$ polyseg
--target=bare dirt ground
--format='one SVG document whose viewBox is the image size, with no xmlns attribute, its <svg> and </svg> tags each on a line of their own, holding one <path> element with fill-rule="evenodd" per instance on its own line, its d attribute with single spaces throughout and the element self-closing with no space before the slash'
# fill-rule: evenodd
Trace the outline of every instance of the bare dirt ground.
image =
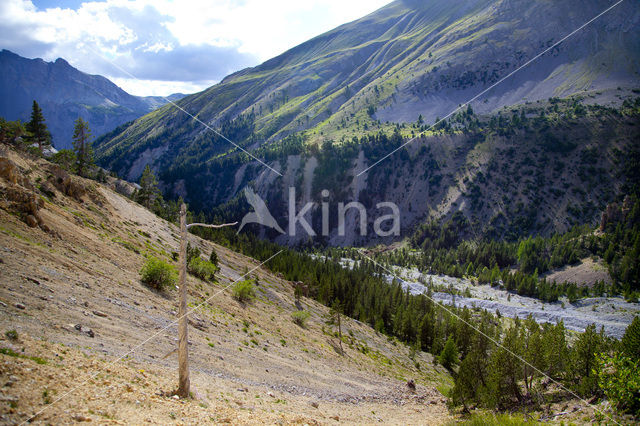
<svg viewBox="0 0 640 426">
<path fill-rule="evenodd" d="M 565 282 L 573 282 L 579 285 L 592 287 L 596 282 L 603 281 L 607 284 L 611 284 L 612 281 L 609 273 L 606 267 L 601 260 L 595 261 L 590 258 L 585 258 L 577 265 L 573 266 L 569 266 L 553 271 L 545 276 L 548 281 L 555 281 L 559 283 Z"/>
<path fill-rule="evenodd" d="M 169 261 L 178 247 L 176 227 L 107 188 L 79 178 L 73 178 L 88 189 L 81 202 L 56 190 L 46 196 L 37 188 L 51 178 L 43 160 L 30 161 L 8 151 L 7 156 L 36 188 L 29 189 L 0 177 L 0 191 L 34 191 L 45 202 L 38 212 L 48 231 L 29 225 L 4 197 L 0 202 L 0 424 L 19 424 L 30 419 L 37 423 L 71 423 L 83 421 L 126 424 L 275 423 L 279 424 L 384 423 L 401 424 L 441 424 L 452 420 L 441 393 L 452 383 L 449 374 L 426 353 L 411 355 L 408 348 L 353 320 L 343 320 L 343 355 L 333 327 L 326 324 L 327 308 L 303 297 L 301 307 L 312 314 L 305 329 L 293 324 L 290 314 L 296 310 L 292 284 L 268 272 L 259 262 L 190 235 L 190 242 L 199 246 L 206 257 L 215 248 L 222 266 L 215 284 L 188 277 L 190 307 L 199 307 L 191 316 L 189 333 L 193 399 L 177 400 L 168 395 L 177 387 L 176 326 L 177 292 L 158 293 L 144 286 L 138 277 L 146 256 L 153 255 Z M 256 300 L 244 306 L 232 298 L 228 286 L 256 267 L 248 276 L 258 279 Z M 417 393 L 410 392 L 405 385 L 408 378 L 417 381 Z M 17 331 L 17 341 L 4 336 L 9 329 Z"/>
</svg>

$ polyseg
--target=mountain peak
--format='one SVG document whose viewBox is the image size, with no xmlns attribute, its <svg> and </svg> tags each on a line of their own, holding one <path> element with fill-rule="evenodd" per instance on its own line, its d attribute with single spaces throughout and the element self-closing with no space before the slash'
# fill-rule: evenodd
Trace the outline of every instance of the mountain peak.
<svg viewBox="0 0 640 426">
<path fill-rule="evenodd" d="M 28 120 L 31 112 L 32 101 L 36 100 L 40 104 L 56 148 L 70 148 L 73 131 L 73 123 L 79 116 L 88 121 L 94 135 L 98 136 L 139 117 L 166 103 L 164 98 L 154 99 L 130 95 L 108 79 L 98 75 L 90 75 L 75 68 L 66 59 L 58 58 L 53 62 L 47 62 L 40 58 L 28 59 L 4 48 L 0 53 L 0 116 L 9 120 Z"/>
<path fill-rule="evenodd" d="M 55 65 L 62 66 L 71 67 L 71 66 L 68 61 L 67 61 L 64 59 L 59 57 L 59 58 L 56 59 L 54 63 Z"/>
</svg>

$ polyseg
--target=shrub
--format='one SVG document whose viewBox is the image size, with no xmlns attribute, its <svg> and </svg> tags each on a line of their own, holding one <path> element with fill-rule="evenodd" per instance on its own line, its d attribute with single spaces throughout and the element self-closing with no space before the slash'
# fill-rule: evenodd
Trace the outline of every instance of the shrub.
<svg viewBox="0 0 640 426">
<path fill-rule="evenodd" d="M 297 311 L 292 313 L 292 318 L 293 322 L 303 328 L 305 327 L 306 322 L 310 316 L 310 313 L 306 311 Z"/>
<path fill-rule="evenodd" d="M 69 149 L 62 149 L 55 153 L 51 159 L 51 161 L 59 165 L 67 171 L 72 172 L 75 170 L 76 161 L 77 161 L 76 155 L 74 151 Z"/>
<path fill-rule="evenodd" d="M 599 386 L 615 408 L 621 411 L 630 413 L 636 416 L 640 416 L 640 361 L 635 362 L 630 358 L 620 354 L 615 354 L 613 357 L 603 354 L 598 356 L 597 360 L 599 365 L 598 382 Z"/>
<path fill-rule="evenodd" d="M 163 290 L 171 286 L 175 286 L 177 278 L 177 271 L 173 266 L 155 257 L 151 257 L 146 261 L 141 270 L 141 281 L 151 287 L 158 290 Z"/>
<path fill-rule="evenodd" d="M 209 262 L 216 266 L 217 268 L 219 260 L 217 254 L 215 250 L 212 250 L 209 260 Z"/>
<path fill-rule="evenodd" d="M 254 286 L 252 280 L 243 280 L 245 281 L 240 281 L 235 284 L 233 288 L 233 297 L 240 302 L 244 303 L 252 300 L 255 296 L 255 291 Z"/>
<path fill-rule="evenodd" d="M 9 330 L 5 332 L 5 335 L 9 340 L 14 341 L 18 340 L 18 336 L 19 337 L 17 332 L 14 328 L 13 330 Z"/>
<path fill-rule="evenodd" d="M 195 257 L 190 259 L 188 265 L 188 272 L 204 281 L 212 282 L 215 278 L 215 274 L 218 269 L 215 265 L 208 261 L 203 260 L 199 257 Z"/>
<path fill-rule="evenodd" d="M 201 254 L 201 253 L 200 249 L 196 246 L 192 247 L 189 242 L 188 244 L 187 242 L 187 258 L 188 264 L 192 259 L 196 258 L 200 258 Z"/>
</svg>

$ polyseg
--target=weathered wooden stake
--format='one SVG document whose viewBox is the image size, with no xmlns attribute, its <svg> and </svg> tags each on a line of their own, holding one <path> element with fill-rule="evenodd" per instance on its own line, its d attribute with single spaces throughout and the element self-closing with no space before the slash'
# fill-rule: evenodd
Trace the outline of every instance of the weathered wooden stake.
<svg viewBox="0 0 640 426">
<path fill-rule="evenodd" d="M 186 270 L 187 266 L 187 235 L 186 212 L 186 205 L 182 203 L 180 213 L 180 248 L 179 293 L 179 309 L 178 313 L 179 317 L 178 332 L 179 330 L 178 349 L 179 371 L 179 384 L 177 393 L 180 398 L 188 398 L 190 391 L 190 385 L 188 355 L 188 329 L 187 306 Z"/>
<path fill-rule="evenodd" d="M 179 334 L 178 343 L 179 383 L 177 395 L 182 398 L 187 398 L 190 394 L 190 384 L 188 354 L 188 329 L 187 306 L 187 286 L 186 282 L 187 266 L 187 231 L 189 227 L 197 226 L 211 228 L 220 228 L 237 225 L 237 222 L 219 225 L 214 225 L 195 223 L 187 225 L 186 220 L 186 205 L 183 203 L 180 210 L 180 247 L 179 262 L 180 266 L 179 275 L 179 306 L 178 317 L 179 315 L 178 330 Z"/>
</svg>

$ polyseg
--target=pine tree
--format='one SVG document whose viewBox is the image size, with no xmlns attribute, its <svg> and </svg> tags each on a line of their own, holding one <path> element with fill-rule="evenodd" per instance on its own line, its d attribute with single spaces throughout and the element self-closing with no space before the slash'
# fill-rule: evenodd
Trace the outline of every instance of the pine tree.
<svg viewBox="0 0 640 426">
<path fill-rule="evenodd" d="M 540 330 L 540 327 L 531 314 L 530 314 L 524 322 L 524 326 L 521 330 L 521 337 L 523 341 L 523 358 L 527 362 L 523 364 L 523 374 L 526 390 L 531 391 L 534 379 L 540 372 L 546 370 L 545 359 L 543 355 L 543 343 Z"/>
<path fill-rule="evenodd" d="M 489 376 L 487 385 L 488 391 L 485 397 L 487 405 L 492 408 L 502 408 L 515 398 L 520 401 L 522 396 L 518 382 L 522 376 L 522 364 L 518 357 L 522 354 L 522 343 L 519 337 L 520 324 L 516 321 L 515 325 L 507 330 L 500 346 L 493 351 L 490 358 Z"/>
<path fill-rule="evenodd" d="M 626 355 L 630 357 L 632 360 L 636 361 L 640 360 L 640 317 L 636 316 L 631 324 L 627 328 L 621 342 L 622 349 Z"/>
<path fill-rule="evenodd" d="M 342 345 L 341 321 L 341 314 L 343 311 L 342 305 L 336 300 L 335 300 L 332 305 L 330 309 L 329 318 L 329 323 L 336 325 L 338 329 L 338 333 L 340 349 L 341 353 L 344 353 Z"/>
<path fill-rule="evenodd" d="M 46 125 L 42 111 L 37 102 L 34 99 L 32 107 L 31 119 L 26 126 L 26 130 L 30 133 L 29 140 L 38 144 L 38 149 L 42 155 L 44 148 L 51 145 L 51 137 Z"/>
<path fill-rule="evenodd" d="M 151 169 L 149 165 L 147 165 L 144 170 L 140 180 L 140 184 L 141 188 L 138 193 L 138 202 L 142 203 L 149 210 L 153 204 L 158 198 L 160 196 L 160 192 L 158 188 L 158 184 L 157 179 L 155 175 Z"/>
<path fill-rule="evenodd" d="M 91 131 L 87 122 L 80 117 L 75 122 L 73 141 L 73 145 L 76 156 L 76 167 L 78 175 L 86 177 L 89 168 L 94 165 L 93 151 L 90 140 L 91 138 Z"/>
<path fill-rule="evenodd" d="M 424 351 L 430 351 L 432 346 L 433 340 L 433 336 L 434 332 L 433 327 L 434 320 L 432 312 L 429 312 L 424 315 L 419 325 L 419 331 L 418 331 L 421 348 Z"/>
<path fill-rule="evenodd" d="M 471 323 L 471 313 L 469 309 L 465 306 L 462 311 L 460 318 L 456 325 L 457 329 L 456 332 L 456 340 L 457 346 L 461 354 L 461 357 L 465 357 L 468 352 L 471 344 L 472 336 L 473 331 L 469 324 Z"/>
<path fill-rule="evenodd" d="M 590 395 L 597 389 L 597 376 L 594 370 L 596 366 L 596 354 L 606 350 L 605 337 L 603 332 L 597 333 L 595 324 L 590 324 L 578 338 L 574 345 L 572 352 L 572 364 L 571 369 L 575 380 L 579 383 L 577 387 L 578 392 L 583 395 Z"/>
<path fill-rule="evenodd" d="M 452 366 L 457 362 L 458 354 L 456 346 L 454 341 L 452 337 L 449 337 L 446 343 L 444 348 L 440 354 L 439 358 L 439 362 L 447 369 L 451 369 Z"/>
<path fill-rule="evenodd" d="M 562 374 L 566 371 L 569 359 L 569 355 L 566 337 L 566 331 L 562 320 L 555 325 L 545 323 L 543 329 L 543 341 L 544 355 L 547 375 L 556 380 L 560 379 Z"/>
</svg>

